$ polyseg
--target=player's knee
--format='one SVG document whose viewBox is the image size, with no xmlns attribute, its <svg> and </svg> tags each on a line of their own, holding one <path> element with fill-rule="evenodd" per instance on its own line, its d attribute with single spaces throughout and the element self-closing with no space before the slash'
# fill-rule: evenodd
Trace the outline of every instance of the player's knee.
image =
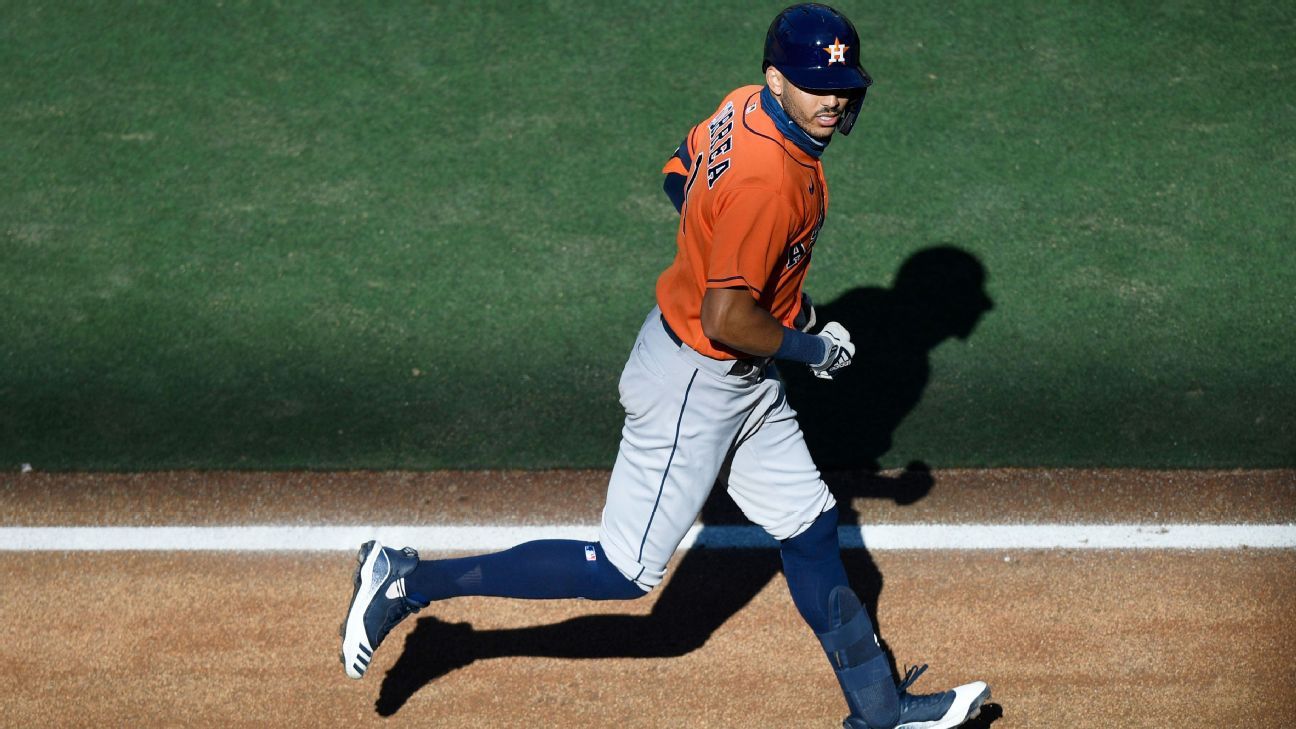
<svg viewBox="0 0 1296 729">
<path fill-rule="evenodd" d="M 655 589 L 655 586 L 641 586 L 640 584 L 623 578 L 626 586 L 624 599 L 630 600 L 642 598 Z"/>
<path fill-rule="evenodd" d="M 597 569 L 593 573 L 588 597 L 592 599 L 609 600 L 628 600 L 637 599 L 647 594 L 651 587 L 639 583 L 627 577 L 607 558 L 600 545 L 596 542 L 591 545 L 595 551 Z"/>
<path fill-rule="evenodd" d="M 647 589 L 626 577 L 609 562 L 599 570 L 595 592 L 597 599 L 616 600 L 631 600 L 640 598 L 649 593 Z"/>
<path fill-rule="evenodd" d="M 820 514 L 810 526 L 797 536 L 784 540 L 779 547 L 785 561 L 813 561 L 836 558 L 840 555 L 837 533 L 838 509 L 834 507 Z"/>
</svg>

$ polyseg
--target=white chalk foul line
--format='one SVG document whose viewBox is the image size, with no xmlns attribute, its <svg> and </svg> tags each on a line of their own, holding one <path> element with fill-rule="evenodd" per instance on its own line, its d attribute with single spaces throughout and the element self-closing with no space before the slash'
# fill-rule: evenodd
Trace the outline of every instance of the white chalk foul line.
<svg viewBox="0 0 1296 729">
<path fill-rule="evenodd" d="M 362 542 L 376 538 L 387 545 L 409 546 L 428 551 L 494 551 L 536 539 L 597 540 L 597 525 L 525 526 L 217 526 L 95 527 L 0 527 L 0 551 L 196 551 L 249 552 L 353 550 Z M 941 524 L 888 524 L 838 528 L 842 547 L 879 550 L 1144 549 L 1296 549 L 1296 524 L 1071 524 L 1067 525 Z M 777 543 L 759 528 L 744 526 L 693 526 L 680 548 L 774 548 Z"/>
</svg>

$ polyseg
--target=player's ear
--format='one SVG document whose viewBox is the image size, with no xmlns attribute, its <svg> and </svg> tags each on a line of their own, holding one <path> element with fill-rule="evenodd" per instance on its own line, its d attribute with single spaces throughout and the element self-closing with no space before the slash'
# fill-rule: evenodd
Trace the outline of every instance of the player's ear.
<svg viewBox="0 0 1296 729">
<path fill-rule="evenodd" d="M 782 75 L 772 64 L 765 69 L 766 84 L 774 95 L 779 96 L 783 93 L 783 86 L 784 80 Z"/>
</svg>

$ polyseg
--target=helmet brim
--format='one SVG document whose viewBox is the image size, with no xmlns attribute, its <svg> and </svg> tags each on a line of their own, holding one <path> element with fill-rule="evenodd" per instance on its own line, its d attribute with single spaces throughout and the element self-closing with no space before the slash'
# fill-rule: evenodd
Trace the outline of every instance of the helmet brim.
<svg viewBox="0 0 1296 729">
<path fill-rule="evenodd" d="M 835 64 L 819 68 L 800 68 L 778 69 L 781 74 L 799 88 L 811 90 L 842 90 L 865 89 L 872 85 L 872 79 L 862 67 L 855 67 Z"/>
</svg>

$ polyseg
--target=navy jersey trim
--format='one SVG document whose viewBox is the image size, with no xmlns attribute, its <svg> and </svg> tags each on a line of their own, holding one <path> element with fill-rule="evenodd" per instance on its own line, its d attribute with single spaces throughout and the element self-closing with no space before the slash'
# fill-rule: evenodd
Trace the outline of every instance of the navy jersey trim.
<svg viewBox="0 0 1296 729">
<path fill-rule="evenodd" d="M 688 151 L 688 136 L 686 136 L 677 149 L 674 156 L 679 159 L 680 159 L 684 166 L 686 171 L 691 171 L 692 165 L 692 161 Z"/>
<path fill-rule="evenodd" d="M 677 212 L 682 213 L 682 208 L 685 200 L 686 192 L 686 177 L 675 173 L 668 173 L 665 177 L 663 184 L 663 190 L 672 204 L 676 208 Z"/>
<path fill-rule="evenodd" d="M 678 212 L 682 213 L 682 209 L 687 192 L 687 176 L 672 172 L 666 174 L 663 184 L 663 190 Z M 692 169 L 693 162 L 688 153 L 688 136 L 686 136 L 672 156 L 680 160 L 687 172 Z"/>
<path fill-rule="evenodd" d="M 750 289 L 754 288 L 746 281 L 744 277 L 740 275 L 733 276 L 719 279 L 707 279 L 707 284 L 722 284 L 737 281 L 742 283 L 744 287 Z"/>
<path fill-rule="evenodd" d="M 718 279 L 707 279 L 708 289 L 742 290 L 746 290 L 755 294 L 758 299 L 764 295 L 763 289 L 752 286 L 743 276 L 733 276 L 728 278 Z M 740 286 L 723 284 L 740 283 Z M 719 284 L 714 286 L 711 284 Z"/>
</svg>

